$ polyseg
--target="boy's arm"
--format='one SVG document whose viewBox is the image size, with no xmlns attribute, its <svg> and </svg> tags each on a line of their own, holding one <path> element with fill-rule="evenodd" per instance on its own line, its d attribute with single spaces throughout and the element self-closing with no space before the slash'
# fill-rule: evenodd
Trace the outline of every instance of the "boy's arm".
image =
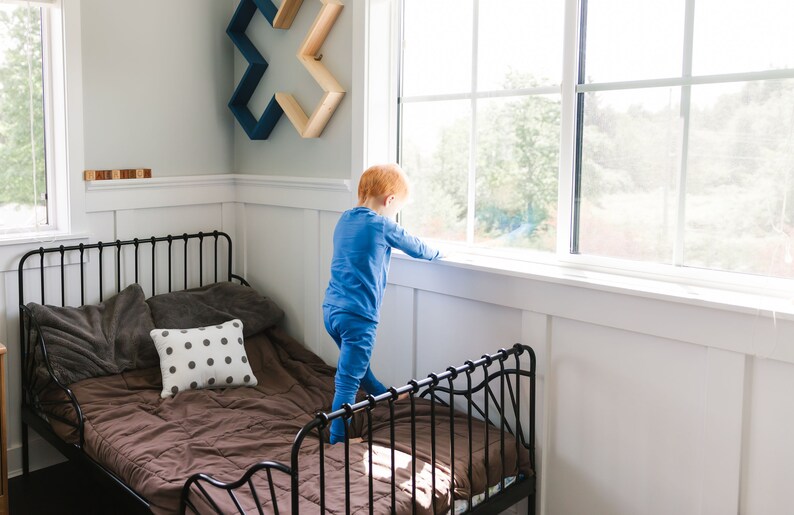
<svg viewBox="0 0 794 515">
<path fill-rule="evenodd" d="M 413 258 L 431 260 L 438 259 L 442 256 L 439 251 L 430 247 L 420 239 L 410 234 L 401 226 L 392 220 L 387 218 L 384 229 L 384 234 L 386 241 L 391 247 L 396 248 L 404 252 Z"/>
</svg>

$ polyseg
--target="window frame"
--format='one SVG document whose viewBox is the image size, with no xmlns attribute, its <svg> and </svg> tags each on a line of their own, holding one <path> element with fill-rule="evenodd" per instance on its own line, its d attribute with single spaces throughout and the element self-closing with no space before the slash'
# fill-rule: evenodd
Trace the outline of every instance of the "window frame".
<svg viewBox="0 0 794 515">
<path fill-rule="evenodd" d="M 599 84 L 579 84 L 581 45 L 585 44 L 582 36 L 582 0 L 565 0 L 563 8 L 563 28 L 562 77 L 560 89 L 554 87 L 552 93 L 559 93 L 561 104 L 557 218 L 557 243 L 555 252 L 484 248 L 444 241 L 433 241 L 461 258 L 461 262 L 512 273 L 517 269 L 535 270 L 537 265 L 555 267 L 556 273 L 586 276 L 590 272 L 614 278 L 617 287 L 644 291 L 649 281 L 677 291 L 679 296 L 692 299 L 700 296 L 699 289 L 791 300 L 794 289 L 794 279 L 673 265 L 575 253 L 571 252 L 574 217 L 577 142 L 578 102 L 583 93 L 605 87 Z M 372 0 L 358 9 L 363 28 L 353 36 L 363 49 L 363 66 L 354 69 L 353 87 L 359 87 L 366 92 L 361 111 L 362 122 L 354 134 L 360 134 L 361 144 L 353 144 L 353 185 L 357 184 L 361 171 L 371 164 L 399 159 L 398 110 L 401 64 L 400 55 L 402 0 Z M 794 78 L 794 70 L 785 70 L 682 77 L 608 83 L 611 87 L 630 88 L 639 84 L 648 87 L 705 84 L 759 78 Z M 388 66 L 383 66 L 378 57 L 373 55 L 372 48 L 383 48 L 385 38 L 390 38 Z M 694 22 L 694 0 L 686 0 L 688 25 Z M 387 108 L 383 104 L 384 91 L 391 97 L 391 103 Z M 512 264 L 503 267 L 498 263 L 506 260 Z M 691 39 L 692 31 L 690 27 L 684 29 Z M 382 141 L 387 134 L 390 141 Z"/>
<path fill-rule="evenodd" d="M 64 10 L 62 0 L 0 0 L 0 3 L 40 8 L 41 18 L 42 81 L 46 199 L 46 223 L 9 229 L 0 236 L 0 243 L 13 243 L 34 238 L 49 237 L 66 233 L 70 231 L 69 208 L 69 184 L 67 142 L 66 99 L 66 66 L 64 30 Z"/>
</svg>

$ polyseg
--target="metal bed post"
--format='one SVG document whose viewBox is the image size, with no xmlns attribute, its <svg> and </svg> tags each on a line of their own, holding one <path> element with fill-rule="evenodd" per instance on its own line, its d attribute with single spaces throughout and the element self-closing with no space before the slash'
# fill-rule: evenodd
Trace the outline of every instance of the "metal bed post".
<svg viewBox="0 0 794 515">
<path fill-rule="evenodd" d="M 436 442 L 435 419 L 435 405 L 436 401 L 435 388 L 438 383 L 438 376 L 432 372 L 429 377 L 430 377 L 432 381 L 429 387 L 430 396 L 431 424 L 431 482 L 432 488 L 431 499 L 430 499 L 433 512 L 434 515 L 437 513 L 436 508 Z M 414 483 L 416 479 L 414 476 Z"/>
<path fill-rule="evenodd" d="M 372 411 L 376 404 L 375 397 L 371 394 L 367 396 L 367 401 L 369 405 L 366 410 L 367 418 L 367 429 L 368 451 L 368 476 L 369 514 L 374 515 L 374 500 L 373 467 L 373 444 L 372 421 Z"/>
<path fill-rule="evenodd" d="M 455 501 L 454 496 L 455 472 L 455 427 L 454 422 L 455 414 L 454 391 L 454 381 L 458 376 L 458 372 L 456 368 L 451 366 L 446 369 L 450 374 L 448 379 L 449 391 L 449 416 L 450 422 L 449 426 L 450 448 L 450 462 L 451 466 L 450 475 L 450 490 L 452 493 L 450 496 L 450 505 L 453 514 L 455 513 L 454 508 Z"/>
</svg>

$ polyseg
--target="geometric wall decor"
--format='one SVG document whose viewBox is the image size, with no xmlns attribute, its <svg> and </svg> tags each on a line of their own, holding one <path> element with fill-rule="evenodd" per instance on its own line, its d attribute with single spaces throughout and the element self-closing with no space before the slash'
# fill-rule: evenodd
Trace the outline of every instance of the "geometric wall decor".
<svg viewBox="0 0 794 515">
<path fill-rule="evenodd" d="M 292 94 L 281 92 L 274 94 L 261 117 L 257 119 L 247 106 L 268 66 L 267 62 L 246 34 L 246 30 L 256 12 L 260 11 L 274 28 L 289 29 L 302 4 L 302 0 L 283 0 L 278 9 L 271 0 L 241 0 L 226 31 L 231 40 L 249 64 L 228 104 L 230 109 L 251 140 L 267 139 L 284 112 L 302 138 L 318 138 L 345 94 L 344 90 L 323 64 L 320 50 L 343 7 L 341 0 L 321 0 L 322 7 L 297 53 L 297 57 L 323 91 L 323 96 L 310 116 L 306 114 Z"/>
<path fill-rule="evenodd" d="M 247 105 L 268 66 L 268 63 L 245 34 L 246 30 L 257 10 L 261 12 L 273 28 L 286 29 L 290 27 L 302 3 L 302 0 L 283 0 L 281 6 L 277 9 L 271 0 L 241 0 L 227 28 L 226 32 L 248 63 L 248 67 L 229 101 L 228 106 L 251 140 L 267 139 L 283 112 L 274 94 L 260 119 L 256 119 L 249 109 Z"/>
<path fill-rule="evenodd" d="M 344 96 L 345 91 L 322 63 L 322 56 L 319 52 L 330 31 L 343 7 L 341 0 L 321 0 L 323 5 L 305 38 L 297 54 L 298 59 L 325 93 L 310 116 L 306 115 L 292 94 L 280 92 L 275 94 L 275 98 L 300 135 L 305 138 L 315 138 L 320 136 L 327 123 Z"/>
</svg>

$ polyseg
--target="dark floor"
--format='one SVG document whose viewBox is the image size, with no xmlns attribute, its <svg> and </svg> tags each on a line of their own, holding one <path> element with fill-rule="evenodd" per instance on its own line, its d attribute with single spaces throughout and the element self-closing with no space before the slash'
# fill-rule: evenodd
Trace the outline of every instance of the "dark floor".
<svg viewBox="0 0 794 515">
<path fill-rule="evenodd" d="M 136 512 L 130 506 L 128 498 L 86 475 L 86 470 L 67 462 L 30 473 L 28 479 L 20 476 L 9 479 L 9 491 L 10 515 L 131 515 Z"/>
</svg>

